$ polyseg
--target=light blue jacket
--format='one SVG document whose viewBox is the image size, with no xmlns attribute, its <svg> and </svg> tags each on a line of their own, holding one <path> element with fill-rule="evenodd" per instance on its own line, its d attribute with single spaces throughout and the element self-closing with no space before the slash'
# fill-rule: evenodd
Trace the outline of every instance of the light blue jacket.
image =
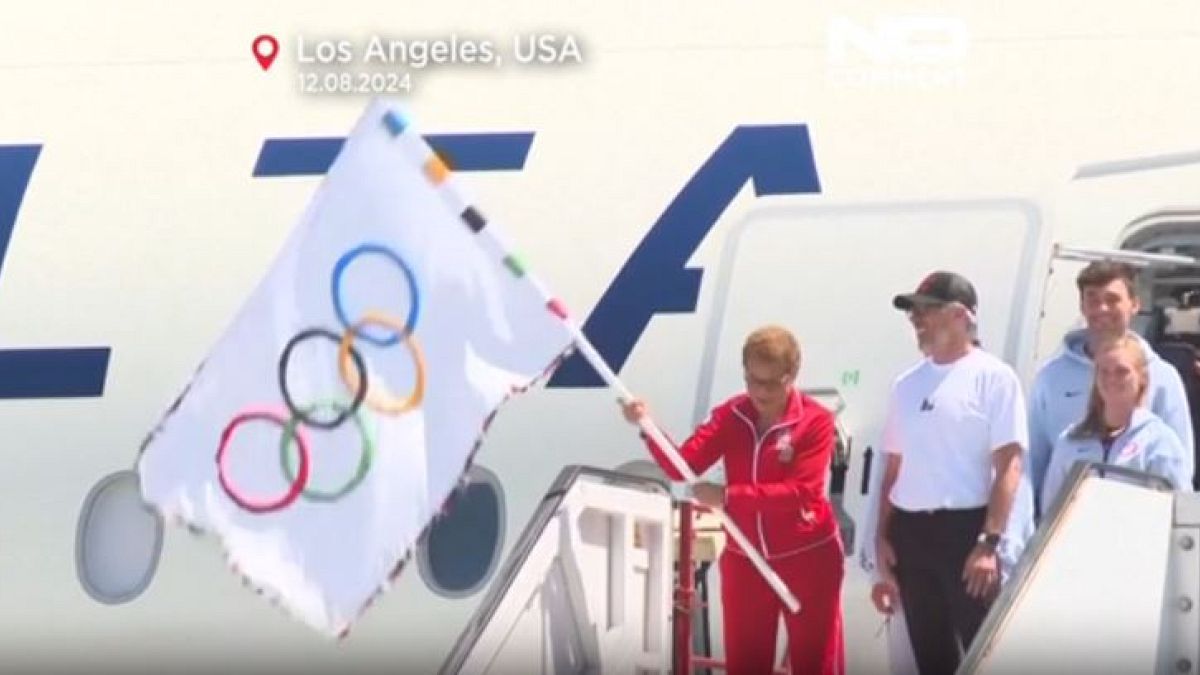
<svg viewBox="0 0 1200 675">
<path fill-rule="evenodd" d="M 1144 408 L 1140 408 L 1135 411 L 1129 427 L 1115 439 L 1106 453 L 1099 438 L 1072 439 L 1071 428 L 1064 432 L 1054 445 L 1041 496 L 1043 507 L 1048 508 L 1053 504 L 1076 461 L 1093 461 L 1153 473 L 1170 480 L 1176 490 L 1192 491 L 1191 476 L 1185 465 L 1184 457 L 1188 455 L 1175 432 L 1156 415 Z"/>
<path fill-rule="evenodd" d="M 1061 351 L 1042 367 L 1037 374 L 1029 400 L 1029 443 L 1028 464 L 1035 495 L 1041 496 L 1054 442 L 1068 429 L 1082 421 L 1090 394 L 1094 373 L 1094 363 L 1084 350 L 1087 339 L 1086 329 L 1067 333 Z M 1185 391 L 1179 374 L 1172 365 L 1162 359 L 1138 336 L 1147 355 L 1150 383 L 1146 406 L 1175 432 L 1184 449 L 1182 470 L 1189 486 L 1194 468 L 1192 423 Z"/>
</svg>

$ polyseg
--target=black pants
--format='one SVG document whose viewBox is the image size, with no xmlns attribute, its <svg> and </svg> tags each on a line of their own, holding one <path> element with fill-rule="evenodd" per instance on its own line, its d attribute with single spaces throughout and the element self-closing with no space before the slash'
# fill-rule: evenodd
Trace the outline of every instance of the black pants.
<svg viewBox="0 0 1200 675">
<path fill-rule="evenodd" d="M 985 523 L 986 508 L 924 512 L 909 512 L 893 508 L 889 529 L 889 538 L 897 558 L 896 574 L 906 621 L 918 668 L 922 675 L 937 675 L 954 673 L 985 617 L 991 602 L 969 597 L 963 577 L 964 565 Z"/>
</svg>

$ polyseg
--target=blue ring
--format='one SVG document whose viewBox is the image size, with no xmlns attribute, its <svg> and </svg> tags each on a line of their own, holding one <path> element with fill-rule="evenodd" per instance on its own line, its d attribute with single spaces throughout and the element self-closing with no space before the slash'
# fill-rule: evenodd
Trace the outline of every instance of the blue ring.
<svg viewBox="0 0 1200 675">
<path fill-rule="evenodd" d="M 405 261 L 396 253 L 390 249 L 378 244 L 362 244 L 343 255 L 336 264 L 331 279 L 331 289 L 333 302 L 338 319 L 346 330 L 350 330 L 352 326 L 341 301 L 340 286 L 342 275 L 351 262 L 360 255 L 371 253 L 381 254 L 392 260 L 403 272 L 409 286 L 411 302 L 403 333 L 392 332 L 388 338 L 375 337 L 359 330 L 354 331 L 356 336 L 383 348 L 397 344 L 404 336 L 413 334 L 420 314 L 420 296 L 415 275 Z"/>
</svg>

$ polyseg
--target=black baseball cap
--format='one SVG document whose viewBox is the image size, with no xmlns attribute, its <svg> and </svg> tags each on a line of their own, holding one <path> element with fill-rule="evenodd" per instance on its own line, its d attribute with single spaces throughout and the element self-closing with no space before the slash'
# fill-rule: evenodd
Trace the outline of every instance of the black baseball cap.
<svg viewBox="0 0 1200 675">
<path fill-rule="evenodd" d="M 925 277 L 918 286 L 915 292 L 897 295 L 893 298 L 893 306 L 898 309 L 907 311 L 920 304 L 933 304 L 960 303 L 973 313 L 977 310 L 977 296 L 973 285 L 964 277 L 956 273 L 945 271 L 937 271 Z"/>
</svg>

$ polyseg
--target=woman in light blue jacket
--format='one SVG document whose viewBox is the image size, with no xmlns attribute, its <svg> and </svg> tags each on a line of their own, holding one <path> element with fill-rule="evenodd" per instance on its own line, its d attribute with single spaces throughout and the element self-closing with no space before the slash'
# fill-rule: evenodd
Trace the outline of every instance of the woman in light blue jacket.
<svg viewBox="0 0 1200 675">
<path fill-rule="evenodd" d="M 1095 461 L 1153 473 L 1168 479 L 1177 490 L 1191 490 L 1191 477 L 1185 475 L 1184 448 L 1176 433 L 1160 418 L 1143 406 L 1149 381 L 1146 353 L 1137 337 L 1128 335 L 1099 347 L 1093 357 L 1096 367 L 1085 419 L 1065 431 L 1055 443 L 1043 487 L 1041 504 L 1049 506 L 1054 503 L 1073 465 L 1078 461 Z"/>
</svg>

